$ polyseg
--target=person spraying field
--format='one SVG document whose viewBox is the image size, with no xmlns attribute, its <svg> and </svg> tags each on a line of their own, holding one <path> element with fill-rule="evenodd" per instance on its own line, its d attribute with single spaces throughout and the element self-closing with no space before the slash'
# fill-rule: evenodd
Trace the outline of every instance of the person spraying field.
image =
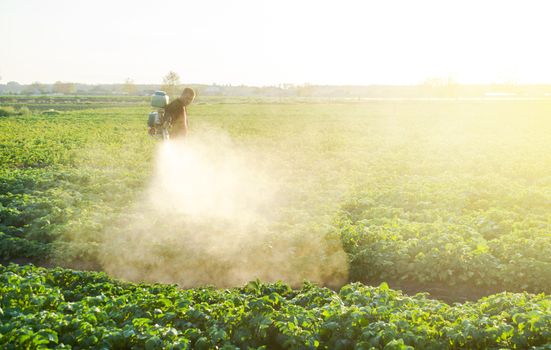
<svg viewBox="0 0 551 350">
<path fill-rule="evenodd" d="M 169 103 L 169 98 L 164 91 L 157 91 L 154 95 L 151 102 L 151 106 L 158 108 L 158 110 L 150 113 L 148 123 L 150 136 L 161 137 L 166 141 L 171 137 L 186 137 L 189 126 L 187 114 L 187 106 L 192 103 L 195 97 L 195 91 L 190 88 L 185 88 L 179 98 Z"/>
</svg>

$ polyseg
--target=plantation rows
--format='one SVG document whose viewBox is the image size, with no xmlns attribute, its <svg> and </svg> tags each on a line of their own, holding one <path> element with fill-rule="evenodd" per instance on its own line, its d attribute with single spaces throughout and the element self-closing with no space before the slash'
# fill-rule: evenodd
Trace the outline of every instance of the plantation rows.
<svg viewBox="0 0 551 350">
<path fill-rule="evenodd" d="M 551 224 L 549 217 L 551 206 L 549 195 L 512 184 L 507 179 L 491 178 L 473 178 L 461 181 L 456 175 L 448 174 L 437 180 L 432 179 L 414 178 L 407 183 L 381 187 L 374 191 L 366 193 L 360 192 L 343 207 L 338 223 L 339 231 L 345 250 L 350 256 L 350 280 L 387 281 L 396 286 L 418 283 L 449 285 L 459 287 L 466 285 L 485 291 L 513 290 L 551 293 Z M 460 181 L 462 185 L 455 187 L 449 186 Z"/>
<path fill-rule="evenodd" d="M 551 297 L 543 295 L 501 293 L 472 303 L 452 306 L 419 295 L 408 297 L 390 289 L 384 284 L 378 287 L 370 287 L 357 283 L 344 286 L 337 292 L 307 283 L 297 291 L 282 283 L 268 284 L 251 282 L 243 287 L 223 290 L 208 288 L 181 290 L 171 285 L 154 285 L 122 283 L 109 278 L 103 273 L 81 272 L 57 268 L 53 269 L 12 265 L 0 268 L 0 345 L 6 349 L 39 348 L 89 348 L 202 349 L 275 348 L 298 349 L 444 349 L 449 348 L 488 349 L 492 348 L 533 349 L 549 349 L 551 341 Z"/>
<path fill-rule="evenodd" d="M 129 116 L 128 111 L 123 115 L 107 110 L 107 112 L 81 114 L 81 112 L 62 113 L 54 117 L 39 115 L 5 118 L 1 120 L 3 128 L 0 134 L 0 207 L 0 261 L 32 261 L 40 263 L 51 262 L 70 264 L 74 260 L 93 260 L 93 244 L 98 240 L 102 230 L 101 221 L 111 219 L 108 213 L 123 207 L 133 198 L 130 194 L 140 187 L 149 168 L 139 163 L 150 159 L 143 147 L 153 148 L 154 142 L 143 135 L 142 124 L 129 125 L 125 119 Z M 116 156 L 121 154 L 121 147 L 129 149 L 120 165 L 127 167 L 113 168 L 112 164 L 117 164 Z M 125 139 L 130 133 L 135 134 L 135 138 Z M 76 232 L 81 241 L 72 236 Z"/>
<path fill-rule="evenodd" d="M 193 127 L 221 128 L 238 144 L 272 162 L 280 192 L 286 194 L 275 231 L 307 238 L 305 231 L 340 239 L 348 258 L 349 280 L 377 284 L 386 280 L 392 287 L 408 290 L 476 290 L 481 295 L 503 291 L 551 292 L 551 165 L 550 143 L 551 125 L 547 116 L 551 105 L 522 103 L 373 103 L 364 105 L 318 104 L 259 105 L 249 104 L 223 105 L 194 105 L 190 111 Z M 1 118 L 0 154 L 0 260 L 44 263 L 81 268 L 101 269 L 96 253 L 103 234 L 117 235 L 120 229 L 114 224 L 140 195 L 151 175 L 153 155 L 156 142 L 145 135 L 145 107 L 64 112 L 54 116 L 35 115 Z"/>
<path fill-rule="evenodd" d="M 5 95 L 0 97 L 0 106 L 7 107 L 12 107 L 16 109 L 24 108 L 28 108 L 32 110 L 45 110 L 49 109 L 62 110 L 77 110 L 93 108 L 107 108 L 127 106 L 128 107 L 139 105 L 145 105 L 149 102 L 149 97 L 137 96 L 57 96 L 13 96 Z"/>
</svg>

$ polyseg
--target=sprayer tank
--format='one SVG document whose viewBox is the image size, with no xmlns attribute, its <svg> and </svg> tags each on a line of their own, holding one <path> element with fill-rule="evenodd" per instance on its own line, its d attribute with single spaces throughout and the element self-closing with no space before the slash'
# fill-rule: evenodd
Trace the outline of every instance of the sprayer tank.
<svg viewBox="0 0 551 350">
<path fill-rule="evenodd" d="M 165 108 L 169 101 L 169 96 L 163 91 L 156 91 L 152 97 L 151 101 L 151 105 L 152 107 L 161 108 Z"/>
</svg>

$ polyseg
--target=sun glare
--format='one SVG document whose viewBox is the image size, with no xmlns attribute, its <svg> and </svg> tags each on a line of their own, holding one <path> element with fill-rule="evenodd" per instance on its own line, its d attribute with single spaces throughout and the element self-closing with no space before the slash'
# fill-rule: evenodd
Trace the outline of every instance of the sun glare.
<svg viewBox="0 0 551 350">
<path fill-rule="evenodd" d="M 450 77 L 461 83 L 485 83 L 511 81 L 522 83 L 551 82 L 551 71 L 547 68 L 551 58 L 547 35 L 551 30 L 551 23 L 547 18 L 551 5 L 544 1 L 385 1 L 292 1 L 288 0 L 259 2 L 242 0 L 229 2 L 213 0 L 197 2 L 168 1 L 161 25 L 155 15 L 156 10 L 147 4 L 127 1 L 83 3 L 77 6 L 68 1 L 40 2 L 36 1 L 22 2 L 7 0 L 0 4 L 0 32 L 18 34 L 3 36 L 3 49 L 0 53 L 0 71 L 3 81 L 15 80 L 25 83 L 36 81 L 51 82 L 58 80 L 95 83 L 123 81 L 128 76 L 141 83 L 155 82 L 169 68 L 186 75 L 186 81 L 201 83 L 225 83 L 259 85 L 288 83 L 339 84 L 417 84 L 431 77 Z M 125 15 L 131 6 L 132 16 Z M 106 12 L 102 3 L 110 8 Z M 37 51 L 41 58 L 36 60 Z"/>
</svg>

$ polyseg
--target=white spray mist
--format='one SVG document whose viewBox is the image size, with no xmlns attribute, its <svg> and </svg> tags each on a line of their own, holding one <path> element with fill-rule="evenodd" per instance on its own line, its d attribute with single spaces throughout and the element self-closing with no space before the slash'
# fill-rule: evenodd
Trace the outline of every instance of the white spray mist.
<svg viewBox="0 0 551 350">
<path fill-rule="evenodd" d="M 206 130 L 195 130 L 194 137 L 159 144 L 153 177 L 144 199 L 119 223 L 116 234 L 104 235 L 100 259 L 105 270 L 114 276 L 135 281 L 177 283 L 184 287 L 211 285 L 222 287 L 237 286 L 256 278 L 266 281 L 281 280 L 296 285 L 306 280 L 338 286 L 347 279 L 346 256 L 338 242 L 306 233 L 302 235 L 276 230 L 281 226 L 278 208 L 285 200 L 276 181 L 269 176 L 274 172 L 266 164 L 266 155 L 254 154 L 234 144 L 228 135 L 220 131 Z"/>
</svg>

